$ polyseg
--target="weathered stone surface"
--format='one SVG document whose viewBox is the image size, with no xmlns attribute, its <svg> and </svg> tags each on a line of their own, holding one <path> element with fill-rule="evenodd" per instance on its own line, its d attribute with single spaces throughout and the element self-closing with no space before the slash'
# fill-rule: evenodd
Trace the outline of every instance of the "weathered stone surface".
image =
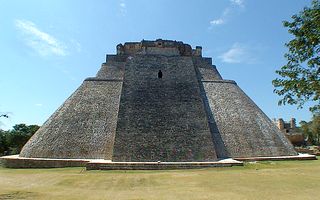
<svg viewBox="0 0 320 200">
<path fill-rule="evenodd" d="M 200 95 L 199 87 L 191 57 L 186 57 L 146 56 L 137 55 L 132 57 L 126 64 L 118 121 L 114 150 L 113 161 L 200 161 L 215 160 L 216 158 L 214 147 Z M 163 78 L 159 79 L 157 74 L 160 69 L 163 73 Z"/>
<path fill-rule="evenodd" d="M 85 81 L 77 90 L 44 124 L 28 142 L 21 151 L 20 156 L 25 157 L 70 158 L 110 158 L 112 153 L 114 137 L 116 125 L 122 82 L 116 81 Z"/>
<path fill-rule="evenodd" d="M 55 158 L 104 159 L 116 161 L 172 161 L 176 162 L 193 161 L 212 161 L 223 158 L 234 157 L 288 156 L 297 154 L 290 143 L 271 121 L 237 85 L 234 81 L 223 80 L 216 67 L 212 65 L 212 58 L 202 58 L 201 47 L 192 50 L 190 45 L 180 42 L 165 40 L 147 41 L 121 44 L 117 45 L 117 55 L 107 55 L 107 62 L 103 63 L 96 77 L 87 78 L 71 97 L 54 113 L 28 142 L 21 151 L 20 157 L 37 158 Z M 159 70 L 163 72 L 163 78 L 158 78 Z"/>
<path fill-rule="evenodd" d="M 120 62 L 109 60 L 107 62 L 102 64 L 101 68 L 98 72 L 96 76 L 97 78 L 108 79 L 123 79 L 124 72 L 124 68 L 125 62 Z"/>
<path fill-rule="evenodd" d="M 89 161 L 91 160 L 81 159 L 62 159 L 34 158 L 25 158 L 19 157 L 15 155 L 10 155 L 12 156 L 6 156 L 0 157 L 0 166 L 1 166 L 9 168 L 54 168 L 75 167 L 85 167 L 87 163 L 91 162 Z"/>
<path fill-rule="evenodd" d="M 95 162 L 94 161 L 86 164 L 86 169 L 89 170 L 165 170 L 186 169 L 198 169 L 205 168 L 222 167 L 243 166 L 243 162 L 236 161 L 224 162 L 169 162 L 111 162 L 107 163 Z"/>
<path fill-rule="evenodd" d="M 222 78 L 219 72 L 217 71 L 216 66 L 212 66 L 212 61 L 210 58 L 194 57 L 193 60 L 195 66 L 199 76 L 198 77 L 201 81 L 220 80 L 222 80 Z"/>
<path fill-rule="evenodd" d="M 209 103 L 211 111 L 216 123 L 220 135 L 226 148 L 228 157 L 247 157 L 268 156 L 297 155 L 289 141 L 287 139 L 271 121 L 255 104 L 236 84 L 229 81 L 214 81 L 210 82 L 203 82 L 204 87 Z"/>
<path fill-rule="evenodd" d="M 121 44 L 117 45 L 117 54 L 120 55 L 154 55 L 175 56 L 190 56 L 192 55 L 197 56 L 201 56 L 202 47 L 198 47 L 194 50 L 192 50 L 191 46 L 180 41 L 176 41 L 157 39 L 156 41 L 152 41 L 144 40 L 140 42 L 127 42 L 123 45 Z"/>
</svg>

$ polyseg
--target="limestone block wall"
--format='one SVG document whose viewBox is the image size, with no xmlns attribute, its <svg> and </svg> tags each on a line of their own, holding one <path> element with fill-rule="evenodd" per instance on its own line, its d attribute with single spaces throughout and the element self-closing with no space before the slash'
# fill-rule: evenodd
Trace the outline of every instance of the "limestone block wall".
<svg viewBox="0 0 320 200">
<path fill-rule="evenodd" d="M 212 61 L 211 59 L 203 58 L 195 57 L 197 58 L 193 58 L 194 65 L 196 73 L 196 76 L 198 80 L 200 92 L 205 110 L 207 118 L 210 131 L 212 135 L 213 141 L 215 147 L 215 151 L 218 158 L 226 158 L 230 157 L 220 133 L 215 120 L 214 116 L 210 107 L 210 104 L 207 96 L 208 96 L 204 88 L 203 83 L 212 80 L 222 80 L 221 76 L 220 75 L 216 69 L 215 66 L 212 66 Z"/>
<path fill-rule="evenodd" d="M 199 73 L 199 79 L 200 77 L 201 81 L 216 80 L 222 80 L 222 78 L 220 74 L 217 70 L 215 66 L 213 66 L 211 62 L 212 62 L 211 59 L 208 59 L 200 57 L 193 57 L 193 62 Z"/>
<path fill-rule="evenodd" d="M 272 122 L 255 104 L 233 81 L 218 80 L 203 82 L 203 86 L 207 96 L 212 116 L 213 116 L 220 134 L 228 156 L 231 157 L 244 157 L 267 156 L 297 155 L 289 141 L 285 137 Z"/>
<path fill-rule="evenodd" d="M 173 47 L 166 47 L 162 48 L 152 47 L 148 47 L 144 50 L 147 52 L 145 52 L 146 54 L 155 55 L 161 55 L 172 56 L 176 56 L 180 55 L 180 53 L 178 49 L 179 48 Z"/>
<path fill-rule="evenodd" d="M 124 68 L 125 62 L 108 61 L 107 63 L 103 63 L 101 67 L 96 76 L 97 78 L 110 79 L 122 79 L 124 75 Z"/>
<path fill-rule="evenodd" d="M 21 157 L 33 157 L 56 158 L 84 158 L 91 159 L 95 158 L 100 159 L 111 159 L 118 112 L 122 81 L 111 81 L 99 79 L 97 80 L 92 79 L 91 81 L 85 81 L 44 124 L 27 143 L 23 148 L 20 154 Z"/>
<path fill-rule="evenodd" d="M 107 55 L 106 59 L 95 77 L 87 78 L 82 84 L 44 124 L 25 145 L 20 153 L 20 157 L 37 158 L 66 158 L 89 159 L 104 159 L 116 161 L 167 161 L 171 162 L 196 161 L 214 161 L 220 158 L 231 157 L 235 158 L 244 157 L 296 155 L 292 145 L 271 121 L 237 85 L 234 81 L 223 80 L 216 67 L 212 65 L 212 59 L 201 57 L 201 47 L 197 47 L 193 55 L 191 46 L 180 42 L 163 40 L 149 41 L 143 41 L 139 43 L 128 43 L 117 45 L 118 55 Z M 162 70 L 163 78 L 158 78 L 158 70 Z"/>
<path fill-rule="evenodd" d="M 216 154 L 203 105 L 193 64 L 191 57 L 180 57 L 152 56 L 134 55 L 126 64 L 118 118 L 114 148 L 113 161 L 206 161 L 216 160 Z M 159 79 L 157 75 L 160 69 L 163 73 L 163 78 Z"/>
</svg>

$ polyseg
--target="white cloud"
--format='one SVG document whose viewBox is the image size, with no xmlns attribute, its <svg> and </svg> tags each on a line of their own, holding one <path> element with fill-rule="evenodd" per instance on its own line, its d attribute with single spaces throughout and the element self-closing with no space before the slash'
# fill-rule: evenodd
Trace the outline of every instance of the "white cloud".
<svg viewBox="0 0 320 200">
<path fill-rule="evenodd" d="M 42 56 L 54 55 L 61 56 L 65 56 L 68 54 L 66 46 L 55 38 L 49 34 L 45 32 L 40 30 L 33 22 L 26 20 L 15 20 L 15 25 L 18 30 L 23 34 L 26 45 L 32 48 L 33 49 Z"/>
<path fill-rule="evenodd" d="M 230 0 L 230 1 L 232 4 L 243 8 L 244 6 L 244 0 Z"/>
<path fill-rule="evenodd" d="M 222 16 L 223 17 L 225 18 L 231 14 L 231 9 L 232 8 L 228 7 L 224 9 Z"/>
<path fill-rule="evenodd" d="M 122 16 L 125 16 L 127 12 L 127 8 L 126 4 L 124 0 L 120 0 L 119 4 L 120 8 L 120 12 Z"/>
<path fill-rule="evenodd" d="M 212 25 L 220 25 L 225 23 L 225 20 L 221 18 L 219 19 L 217 19 L 210 21 L 211 26 Z"/>
<path fill-rule="evenodd" d="M 125 8 L 126 8 L 126 4 L 123 2 L 121 2 L 120 5 L 120 7 Z"/>
<path fill-rule="evenodd" d="M 251 52 L 252 52 L 252 48 L 251 48 L 248 46 L 238 43 L 234 43 L 230 49 L 223 53 L 218 57 L 222 62 L 229 63 L 243 63 L 252 64 L 256 62 L 256 59 Z"/>
<path fill-rule="evenodd" d="M 36 103 L 35 106 L 42 107 L 43 105 L 44 104 L 38 103 Z"/>
<path fill-rule="evenodd" d="M 237 8 L 236 8 L 233 6 L 232 5 L 236 5 L 237 7 L 244 8 L 244 1 L 242 0 L 230 0 L 231 5 L 229 5 L 229 6 L 224 9 L 220 17 L 216 19 L 211 20 L 209 23 L 210 23 L 210 27 L 208 28 L 212 28 L 212 26 L 220 25 L 225 24 L 226 24 L 228 20 L 232 15 Z"/>
<path fill-rule="evenodd" d="M 82 52 L 82 47 L 80 43 L 76 40 L 75 39 L 71 39 L 70 41 L 71 45 L 73 48 L 74 50 L 75 48 L 75 51 L 79 53 L 80 52 Z"/>
<path fill-rule="evenodd" d="M 211 27 L 217 25 L 221 25 L 226 23 L 227 22 L 227 18 L 228 18 L 230 12 L 230 8 L 225 8 L 220 18 L 212 20 L 210 22 Z"/>
</svg>

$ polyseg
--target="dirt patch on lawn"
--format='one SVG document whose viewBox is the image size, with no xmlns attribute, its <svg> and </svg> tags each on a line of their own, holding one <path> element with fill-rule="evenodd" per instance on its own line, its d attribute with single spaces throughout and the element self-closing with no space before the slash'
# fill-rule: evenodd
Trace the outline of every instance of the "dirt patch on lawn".
<svg viewBox="0 0 320 200">
<path fill-rule="evenodd" d="M 21 200 L 30 199 L 34 199 L 39 196 L 37 195 L 39 194 L 32 192 L 16 191 L 8 193 L 0 194 L 0 200 L 9 200 L 14 199 Z"/>
</svg>

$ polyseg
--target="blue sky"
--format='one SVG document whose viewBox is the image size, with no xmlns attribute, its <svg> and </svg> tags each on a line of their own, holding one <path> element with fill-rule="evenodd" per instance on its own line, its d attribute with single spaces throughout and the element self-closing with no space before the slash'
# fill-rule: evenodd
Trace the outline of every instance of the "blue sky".
<svg viewBox="0 0 320 200">
<path fill-rule="evenodd" d="M 286 62 L 282 55 L 287 51 L 283 44 L 292 38 L 282 24 L 282 20 L 289 20 L 291 16 L 310 4 L 311 0 L 200 0 L 196 1 L 176 0 L 130 0 L 48 0 L 44 1 L 36 0 L 0 0 L 0 113 L 9 113 L 10 119 L 1 118 L 0 128 L 7 129 L 18 123 L 35 124 L 41 125 L 81 84 L 86 77 L 95 76 L 105 58 L 105 54 L 115 54 L 115 46 L 126 41 L 140 41 L 144 39 L 152 40 L 160 38 L 183 41 L 193 46 L 202 46 L 204 56 L 211 57 L 224 79 L 234 79 L 238 84 L 270 118 L 283 118 L 288 121 L 291 117 L 296 117 L 298 121 L 303 120 L 310 120 L 311 115 L 307 107 L 297 110 L 295 106 L 277 106 L 279 98 L 273 91 L 271 81 L 276 77 L 275 70 L 280 68 Z"/>
</svg>

